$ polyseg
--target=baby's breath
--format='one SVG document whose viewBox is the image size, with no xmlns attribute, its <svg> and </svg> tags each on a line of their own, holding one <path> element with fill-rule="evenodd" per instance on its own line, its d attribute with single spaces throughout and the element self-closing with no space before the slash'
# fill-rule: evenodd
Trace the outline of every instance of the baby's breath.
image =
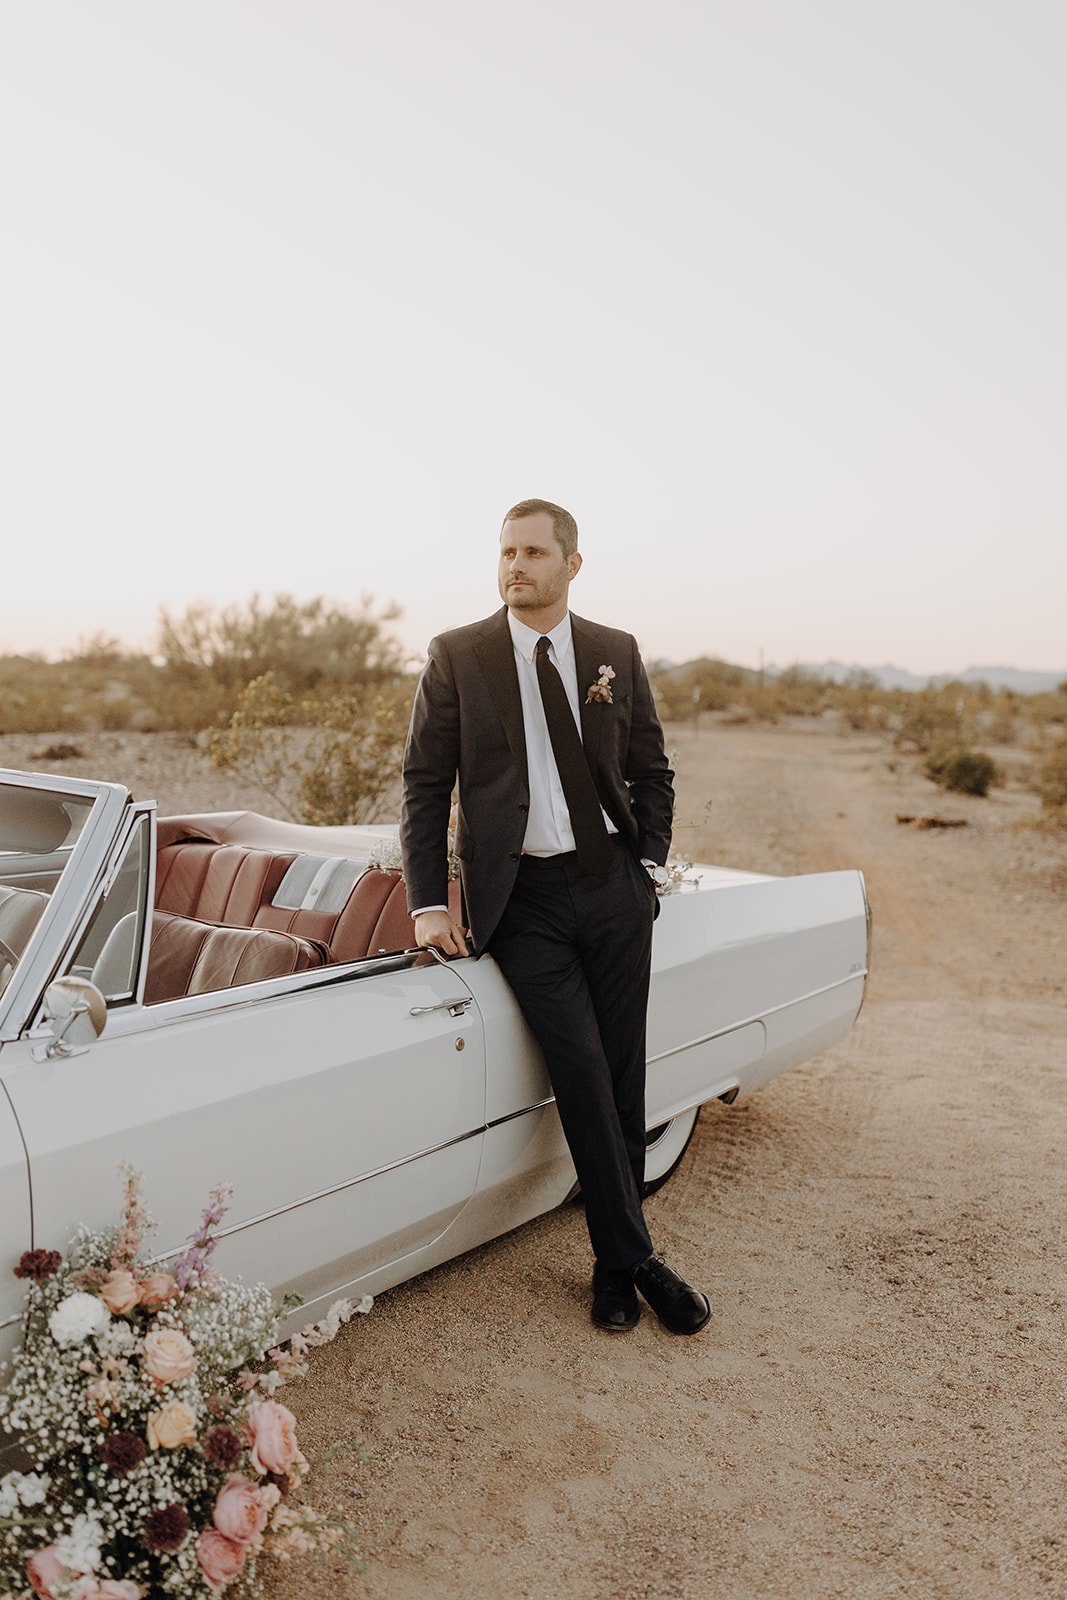
<svg viewBox="0 0 1067 1600">
<path fill-rule="evenodd" d="M 0 1477 L 0 1594 L 27 1595 L 28 1561 L 45 1564 L 44 1583 L 57 1600 L 82 1587 L 79 1579 L 125 1581 L 143 1595 L 208 1597 L 232 1586 L 248 1597 L 261 1594 L 263 1560 L 343 1547 L 351 1531 L 320 1519 L 311 1508 L 278 1498 L 306 1477 L 308 1465 L 297 1445 L 292 1413 L 271 1398 L 283 1385 L 306 1372 L 308 1350 L 331 1340 L 352 1317 L 369 1309 L 371 1301 L 338 1301 L 321 1321 L 307 1326 L 288 1349 L 278 1344 L 275 1308 L 266 1287 L 223 1279 L 208 1264 L 228 1190 L 216 1188 L 182 1261 L 182 1277 L 161 1275 L 142 1252 L 151 1221 L 143 1205 L 140 1174 L 124 1167 L 124 1206 L 118 1228 L 76 1231 L 65 1258 L 39 1252 L 17 1274 L 27 1282 L 23 1338 L 0 1396 L 0 1427 L 17 1438 L 34 1469 Z M 233 1481 L 256 1512 L 246 1544 L 231 1537 L 241 1522 L 227 1521 L 229 1562 L 235 1542 L 242 1567 L 223 1576 L 212 1565 L 211 1541 L 221 1537 L 215 1518 L 220 1492 Z M 145 1288 L 145 1300 L 114 1314 L 99 1292 L 117 1263 Z"/>
</svg>

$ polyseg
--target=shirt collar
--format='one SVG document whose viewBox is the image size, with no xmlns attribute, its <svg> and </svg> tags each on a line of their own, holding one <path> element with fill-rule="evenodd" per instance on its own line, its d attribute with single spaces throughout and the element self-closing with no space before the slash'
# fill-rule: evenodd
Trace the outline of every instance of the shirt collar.
<svg viewBox="0 0 1067 1600">
<path fill-rule="evenodd" d="M 537 643 L 542 634 L 518 620 L 509 608 L 507 618 L 513 643 L 527 661 L 532 661 Z M 565 660 L 572 644 L 571 619 L 568 611 L 562 619 L 546 636 L 550 641 L 557 660 L 560 664 Z"/>
</svg>

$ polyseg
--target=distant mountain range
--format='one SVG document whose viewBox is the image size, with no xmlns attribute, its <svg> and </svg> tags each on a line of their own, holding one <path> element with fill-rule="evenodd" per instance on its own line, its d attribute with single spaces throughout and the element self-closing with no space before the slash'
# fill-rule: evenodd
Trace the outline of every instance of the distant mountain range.
<svg viewBox="0 0 1067 1600">
<path fill-rule="evenodd" d="M 927 675 L 916 674 L 891 664 L 874 667 L 850 666 L 835 659 L 818 663 L 801 663 L 799 669 L 836 682 L 845 681 L 852 673 L 867 673 L 883 687 L 918 690 L 930 685 L 939 686 L 949 682 L 977 683 L 982 680 L 994 689 L 1006 688 L 1022 694 L 1037 693 L 1055 689 L 1059 683 L 1067 681 L 1067 668 L 1057 672 L 1042 672 L 1018 669 L 1010 666 L 973 666 L 962 672 Z M 765 669 L 769 675 L 777 675 L 786 669 L 772 665 Z"/>
</svg>

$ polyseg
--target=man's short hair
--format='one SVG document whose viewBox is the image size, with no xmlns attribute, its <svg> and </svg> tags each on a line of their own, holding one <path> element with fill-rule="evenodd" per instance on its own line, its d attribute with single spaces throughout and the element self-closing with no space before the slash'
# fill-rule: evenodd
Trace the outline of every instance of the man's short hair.
<svg viewBox="0 0 1067 1600">
<path fill-rule="evenodd" d="M 513 506 L 506 514 L 502 524 L 541 512 L 547 512 L 551 516 L 555 535 L 565 558 L 577 552 L 578 530 L 574 517 L 562 507 L 542 499 L 526 499 Z"/>
</svg>

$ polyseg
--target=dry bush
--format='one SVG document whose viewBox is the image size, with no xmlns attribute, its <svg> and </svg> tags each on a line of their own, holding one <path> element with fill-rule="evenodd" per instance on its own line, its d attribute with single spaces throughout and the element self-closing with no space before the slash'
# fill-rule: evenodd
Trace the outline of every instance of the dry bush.
<svg viewBox="0 0 1067 1600">
<path fill-rule="evenodd" d="M 363 824 L 379 820 L 399 777 L 414 685 L 296 698 L 267 672 L 244 687 L 226 727 L 210 731 L 207 748 L 211 760 L 221 770 L 237 772 L 269 793 L 277 808 L 294 819 L 317 825 Z"/>
<path fill-rule="evenodd" d="M 295 695 L 327 694 L 361 686 L 393 684 L 403 672 L 403 650 L 385 626 L 400 614 L 394 605 L 375 615 L 371 597 L 363 595 L 358 610 L 333 603 L 320 596 L 305 603 L 283 593 L 266 602 L 255 594 L 247 604 L 220 609 L 202 603 L 190 606 L 180 617 L 161 611 L 159 646 L 166 678 L 159 699 L 168 727 L 203 728 L 230 716 L 245 686 L 270 672 L 277 685 Z"/>
<path fill-rule="evenodd" d="M 964 715 L 966 696 L 961 685 L 953 683 L 937 689 L 929 687 L 921 691 L 907 695 L 895 739 L 897 747 L 911 746 L 920 753 L 951 743 L 958 747 L 965 743 L 968 731 Z"/>
<path fill-rule="evenodd" d="M 1038 768 L 1037 790 L 1045 808 L 1067 811 L 1067 738 L 1061 738 L 1052 748 Z"/>
</svg>

